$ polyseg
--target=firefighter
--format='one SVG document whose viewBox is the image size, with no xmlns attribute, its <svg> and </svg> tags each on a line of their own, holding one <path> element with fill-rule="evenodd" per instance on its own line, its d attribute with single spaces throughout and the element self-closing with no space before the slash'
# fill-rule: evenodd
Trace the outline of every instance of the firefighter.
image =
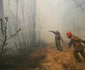
<svg viewBox="0 0 85 70">
<path fill-rule="evenodd" d="M 48 31 L 51 32 L 54 34 L 55 34 L 55 41 L 57 49 L 58 50 L 62 51 L 62 49 L 60 39 L 63 43 L 63 40 L 59 31 Z"/>
<path fill-rule="evenodd" d="M 71 40 L 69 44 L 69 46 L 70 48 L 72 44 L 74 47 L 73 55 L 74 57 L 77 61 L 77 62 L 81 62 L 81 60 L 78 54 L 79 52 L 81 54 L 84 59 L 85 59 L 85 54 L 84 49 L 81 43 L 81 42 L 85 44 L 85 41 L 76 36 L 72 35 L 72 33 L 71 32 L 67 32 L 67 35 L 70 40 Z"/>
</svg>

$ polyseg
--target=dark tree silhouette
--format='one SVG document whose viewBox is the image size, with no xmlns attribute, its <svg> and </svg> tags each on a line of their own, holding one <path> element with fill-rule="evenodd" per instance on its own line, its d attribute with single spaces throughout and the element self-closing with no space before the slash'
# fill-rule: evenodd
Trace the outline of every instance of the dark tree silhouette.
<svg viewBox="0 0 85 70">
<path fill-rule="evenodd" d="M 7 27 L 8 17 L 5 17 L 6 22 L 4 24 L 4 32 L 3 30 L 4 36 L 3 34 L 4 39 L 2 41 L 0 38 L 0 40 L 2 43 L 0 55 L 0 59 L 1 59 L 3 52 L 4 48 L 7 44 L 7 40 L 8 40 L 15 36 L 21 29 L 19 29 L 16 33 L 11 36 L 12 37 L 7 38 Z"/>
</svg>

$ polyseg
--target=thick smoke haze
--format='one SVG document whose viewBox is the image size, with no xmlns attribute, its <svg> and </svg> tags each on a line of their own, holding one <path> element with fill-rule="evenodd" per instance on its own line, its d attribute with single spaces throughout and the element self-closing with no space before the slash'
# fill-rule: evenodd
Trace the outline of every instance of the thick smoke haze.
<svg viewBox="0 0 85 70">
<path fill-rule="evenodd" d="M 63 36 L 64 40 L 68 40 L 66 36 L 66 32 L 69 31 L 73 32 L 73 34 L 83 38 L 84 36 L 85 38 L 85 36 L 81 34 L 85 34 L 84 31 L 85 31 L 84 26 L 85 28 L 85 19 L 84 21 L 85 17 L 84 19 L 85 15 L 85 1 L 83 0 L 37 0 L 37 5 L 36 3 L 37 8 L 36 9 L 37 13 L 35 14 L 37 14 L 36 19 L 37 17 L 37 23 L 40 23 L 42 26 L 42 32 L 41 36 L 43 40 L 45 36 L 46 41 L 51 42 L 55 41 L 54 40 L 54 35 L 48 32 L 50 30 L 55 30 L 53 31 L 59 30 L 62 35 L 62 38 Z"/>
<path fill-rule="evenodd" d="M 68 31 L 71 31 L 73 34 L 78 36 L 84 39 L 85 37 L 84 33 L 85 31 L 85 1 L 83 0 L 3 0 L 3 4 L 1 1 L 0 4 L 0 8 L 1 10 L 2 8 L 2 12 L 0 9 L 1 12 L 0 11 L 0 16 L 5 17 L 7 16 L 9 21 L 8 20 L 7 29 L 8 27 L 7 32 L 7 37 L 9 37 L 15 33 L 18 29 L 22 29 L 21 30 L 18 35 L 17 35 L 13 38 L 8 41 L 7 40 L 8 44 L 7 46 L 15 49 L 18 47 L 18 48 L 22 48 L 20 47 L 23 46 L 22 49 L 27 47 L 28 49 L 30 45 L 31 46 L 34 46 L 32 45 L 36 43 L 39 44 L 42 42 L 51 43 L 55 43 L 54 35 L 53 34 L 49 32 L 49 30 L 53 30 L 56 31 L 56 30 L 60 31 L 61 34 L 65 42 L 69 40 L 68 39 L 66 35 L 67 30 Z M 3 14 L 5 15 L 2 15 Z"/>
</svg>

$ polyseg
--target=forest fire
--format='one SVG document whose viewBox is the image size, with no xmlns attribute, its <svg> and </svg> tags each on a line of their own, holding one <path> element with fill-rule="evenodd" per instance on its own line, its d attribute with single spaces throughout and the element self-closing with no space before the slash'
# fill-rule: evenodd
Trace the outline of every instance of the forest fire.
<svg viewBox="0 0 85 70">
<path fill-rule="evenodd" d="M 0 70 L 85 70 L 85 22 L 85 0 L 0 0 Z"/>
</svg>

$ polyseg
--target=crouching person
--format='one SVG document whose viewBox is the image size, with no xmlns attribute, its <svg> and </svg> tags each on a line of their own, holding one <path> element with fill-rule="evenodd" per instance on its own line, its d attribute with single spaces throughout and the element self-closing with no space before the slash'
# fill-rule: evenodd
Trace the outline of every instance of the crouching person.
<svg viewBox="0 0 85 70">
<path fill-rule="evenodd" d="M 72 35 L 72 33 L 71 32 L 67 32 L 67 35 L 70 40 L 71 40 L 69 44 L 70 48 L 72 44 L 74 47 L 73 55 L 77 61 L 77 62 L 81 62 L 81 60 L 78 54 L 79 52 L 84 59 L 85 59 L 85 54 L 84 49 L 81 43 L 81 42 L 85 44 L 85 41 L 76 36 Z"/>
</svg>

